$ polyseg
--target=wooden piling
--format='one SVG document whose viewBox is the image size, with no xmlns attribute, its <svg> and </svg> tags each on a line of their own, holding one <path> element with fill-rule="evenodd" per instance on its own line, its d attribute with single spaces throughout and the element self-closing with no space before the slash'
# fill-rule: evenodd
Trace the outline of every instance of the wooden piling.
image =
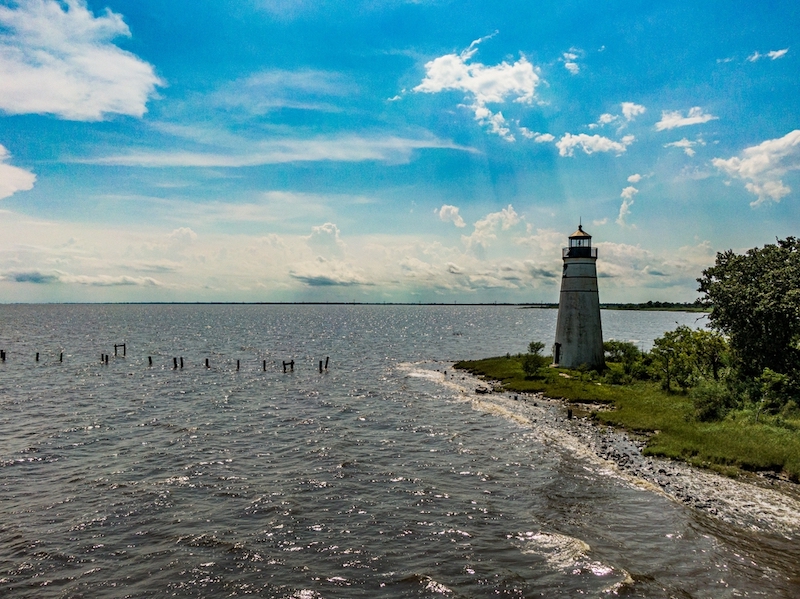
<svg viewBox="0 0 800 599">
<path fill-rule="evenodd" d="M 322 373 L 323 371 L 323 362 L 321 359 L 319 362 L 319 372 Z"/>
<path fill-rule="evenodd" d="M 266 371 L 266 360 L 263 360 L 263 371 Z"/>
<path fill-rule="evenodd" d="M 240 369 L 240 361 L 241 360 L 237 359 L 236 368 L 237 371 L 241 370 Z"/>
<path fill-rule="evenodd" d="M 184 367 L 184 358 L 182 357 L 180 357 L 180 368 L 183 369 Z"/>
<path fill-rule="evenodd" d="M 573 418 L 573 411 L 570 407 L 567 411 L 567 419 L 570 420 Z"/>
<path fill-rule="evenodd" d="M 59 361 L 63 363 L 63 352 L 61 352 L 60 355 L 60 357 Z"/>
<path fill-rule="evenodd" d="M 148 358 L 149 366 L 152 367 L 152 356 L 148 356 Z"/>
<path fill-rule="evenodd" d="M 35 357 L 36 362 L 39 362 L 39 356 L 40 356 L 39 352 L 36 352 L 36 359 Z"/>
<path fill-rule="evenodd" d="M 328 368 L 329 357 L 326 357 L 325 362 L 325 370 L 329 369 Z"/>
<path fill-rule="evenodd" d="M 105 356 L 105 364 L 108 365 L 109 363 L 109 356 L 107 353 Z"/>
<path fill-rule="evenodd" d="M 6 360 L 6 354 L 5 350 L 0 350 L 0 360 L 3 362 L 7 361 Z"/>
<path fill-rule="evenodd" d="M 205 361 L 205 366 L 207 369 L 210 368 L 209 362 L 209 358 L 206 358 Z"/>
<path fill-rule="evenodd" d="M 177 369 L 178 367 L 178 362 L 176 357 L 173 357 L 173 369 Z"/>
</svg>

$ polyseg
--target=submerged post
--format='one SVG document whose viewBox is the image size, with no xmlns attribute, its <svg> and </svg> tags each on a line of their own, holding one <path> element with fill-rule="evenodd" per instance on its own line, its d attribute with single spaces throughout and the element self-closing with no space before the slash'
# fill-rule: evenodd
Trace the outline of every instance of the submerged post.
<svg viewBox="0 0 800 599">
<path fill-rule="evenodd" d="M 205 366 L 207 369 L 210 368 L 209 362 L 209 358 L 206 358 L 205 361 Z"/>
<path fill-rule="evenodd" d="M 329 357 L 326 357 L 325 362 L 325 370 L 329 369 L 328 368 Z"/>
<path fill-rule="evenodd" d="M 184 359 L 181 355 L 180 360 L 180 368 L 183 369 L 184 367 Z"/>
<path fill-rule="evenodd" d="M 263 360 L 263 371 L 266 371 L 266 360 Z"/>
<path fill-rule="evenodd" d="M 60 355 L 59 361 L 63 363 L 63 352 L 61 352 Z"/>
<path fill-rule="evenodd" d="M 555 365 L 567 368 L 577 368 L 584 365 L 591 369 L 601 369 L 604 365 L 604 355 L 596 269 L 597 249 L 591 247 L 591 236 L 579 226 L 578 231 L 569 236 L 569 247 L 562 250 L 563 268 L 553 359 Z"/>
<path fill-rule="evenodd" d="M 173 357 L 173 369 L 178 369 L 178 362 L 176 357 Z"/>
<path fill-rule="evenodd" d="M 319 372 L 322 373 L 323 371 L 323 362 L 321 359 L 319 362 Z"/>
<path fill-rule="evenodd" d="M 240 367 L 240 361 L 241 360 L 237 359 L 236 366 L 236 370 L 239 371 Z"/>
<path fill-rule="evenodd" d="M 150 367 L 152 367 L 152 356 L 148 356 L 148 362 Z"/>
<path fill-rule="evenodd" d="M 39 362 L 39 356 L 40 356 L 39 352 L 36 352 L 35 362 Z"/>
</svg>

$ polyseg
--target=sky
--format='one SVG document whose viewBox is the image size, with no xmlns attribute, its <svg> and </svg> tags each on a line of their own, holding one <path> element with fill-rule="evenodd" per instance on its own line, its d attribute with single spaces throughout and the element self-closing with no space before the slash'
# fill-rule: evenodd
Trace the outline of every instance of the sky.
<svg viewBox="0 0 800 599">
<path fill-rule="evenodd" d="M 800 48 L 792 46 L 800 29 L 798 1 L 708 2 L 413 0 L 0 0 L 0 302 L 212 301 L 558 302 L 562 248 L 580 223 L 594 237 L 601 302 L 694 301 L 698 279 L 720 250 L 742 251 L 800 233 Z"/>
</svg>

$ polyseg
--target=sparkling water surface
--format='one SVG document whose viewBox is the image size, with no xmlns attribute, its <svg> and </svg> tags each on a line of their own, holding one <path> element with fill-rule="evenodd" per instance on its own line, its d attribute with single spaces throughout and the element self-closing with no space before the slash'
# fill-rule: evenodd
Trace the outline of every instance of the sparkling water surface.
<svg viewBox="0 0 800 599">
<path fill-rule="evenodd" d="M 499 306 L 0 305 L 0 346 L 9 356 L 0 367 L 0 597 L 7 597 L 413 597 L 572 597 L 576 596 L 677 597 L 800 597 L 797 536 L 749 530 L 716 520 L 616 475 L 522 418 L 529 404 L 494 395 L 476 402 L 440 375 L 451 361 L 524 351 L 530 339 L 552 342 L 557 311 Z M 631 340 L 645 347 L 676 323 L 700 326 L 697 313 L 603 311 L 604 337 Z M 125 342 L 128 355 L 113 357 L 113 344 Z M 282 361 L 295 360 L 295 371 L 283 374 Z M 173 358 L 183 356 L 185 368 L 172 370 Z M 319 373 L 319 361 L 330 357 L 328 371 Z M 107 367 L 100 362 L 101 353 L 112 354 Z"/>
</svg>

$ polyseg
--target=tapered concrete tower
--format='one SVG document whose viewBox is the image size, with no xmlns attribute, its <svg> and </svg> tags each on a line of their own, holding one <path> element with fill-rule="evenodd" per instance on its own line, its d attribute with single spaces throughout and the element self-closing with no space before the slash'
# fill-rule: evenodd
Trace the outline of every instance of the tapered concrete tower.
<svg viewBox="0 0 800 599">
<path fill-rule="evenodd" d="M 563 269 L 555 342 L 553 354 L 555 365 L 567 368 L 577 368 L 584 364 L 593 370 L 604 367 L 604 355 L 596 267 L 597 249 L 591 247 L 591 236 L 579 226 L 578 230 L 569 237 L 569 247 L 562 249 Z"/>
</svg>

